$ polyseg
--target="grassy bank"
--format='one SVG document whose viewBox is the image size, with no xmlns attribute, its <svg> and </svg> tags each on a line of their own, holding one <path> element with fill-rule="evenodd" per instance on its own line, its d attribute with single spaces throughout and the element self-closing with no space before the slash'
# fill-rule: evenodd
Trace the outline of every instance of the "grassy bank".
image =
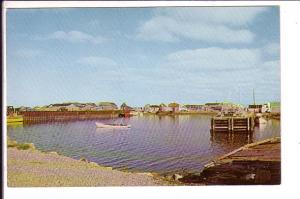
<svg viewBox="0 0 300 199">
<path fill-rule="evenodd" d="M 154 186 L 171 185 L 171 183 L 157 176 L 150 173 L 133 173 L 118 171 L 108 167 L 104 167 L 92 162 L 88 162 L 86 159 L 76 160 L 68 157 L 62 156 L 54 152 L 47 153 L 36 150 L 33 144 L 29 143 L 25 143 L 21 144 L 8 138 L 7 163 L 8 187 L 44 187 L 67 186 Z"/>
<path fill-rule="evenodd" d="M 8 116 L 7 119 L 7 124 L 22 123 L 23 123 L 23 117 L 21 116 Z"/>
<path fill-rule="evenodd" d="M 142 114 L 145 115 L 151 115 L 166 116 L 184 115 L 209 115 L 213 116 L 218 114 L 216 112 L 212 112 L 202 111 L 201 112 L 197 111 L 192 111 L 194 112 L 174 112 L 176 113 L 168 112 L 164 112 L 154 113 L 150 113 L 146 112 Z"/>
</svg>

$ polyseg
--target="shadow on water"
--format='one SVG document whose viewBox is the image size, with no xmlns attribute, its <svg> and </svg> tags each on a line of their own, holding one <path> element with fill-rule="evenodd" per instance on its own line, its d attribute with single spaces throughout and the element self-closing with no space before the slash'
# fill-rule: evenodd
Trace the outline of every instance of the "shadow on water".
<svg viewBox="0 0 300 199">
<path fill-rule="evenodd" d="M 210 131 L 211 135 L 210 140 L 212 143 L 213 144 L 222 146 L 226 146 L 226 148 L 230 147 L 231 148 L 238 147 L 242 145 L 253 143 L 253 132 L 216 132 Z"/>
</svg>

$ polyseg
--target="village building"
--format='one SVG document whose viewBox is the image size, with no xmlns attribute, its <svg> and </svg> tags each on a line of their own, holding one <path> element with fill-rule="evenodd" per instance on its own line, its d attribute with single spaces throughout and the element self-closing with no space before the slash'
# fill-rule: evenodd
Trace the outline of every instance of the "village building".
<svg viewBox="0 0 300 199">
<path fill-rule="evenodd" d="M 41 110 L 46 111 L 68 111 L 68 106 L 69 108 L 69 110 L 73 108 L 74 106 L 73 107 L 72 103 L 58 103 L 54 104 L 51 104 L 47 106 L 43 109 Z"/>
<path fill-rule="evenodd" d="M 148 104 L 144 106 L 144 112 L 152 113 L 156 113 L 160 110 L 160 106 L 158 105 L 152 105 Z"/>
<path fill-rule="evenodd" d="M 133 108 L 129 106 L 125 103 L 123 103 L 120 107 L 121 110 L 131 111 L 134 110 Z"/>
<path fill-rule="evenodd" d="M 188 110 L 184 105 L 180 105 L 179 107 L 179 111 L 182 112 L 187 112 Z"/>
<path fill-rule="evenodd" d="M 173 103 L 168 104 L 168 107 L 172 108 L 172 112 L 178 112 L 179 110 L 180 105 L 177 103 L 173 102 Z"/>
<path fill-rule="evenodd" d="M 159 111 L 162 112 L 170 112 L 173 110 L 171 109 L 173 108 L 169 107 L 163 103 L 162 102 L 159 106 Z"/>
<path fill-rule="evenodd" d="M 98 105 L 99 110 L 117 110 L 118 108 L 118 107 L 115 103 L 111 102 L 99 102 Z"/>
<path fill-rule="evenodd" d="M 20 106 L 22 107 L 17 108 L 19 112 L 30 111 L 34 110 L 30 107 Z"/>
<path fill-rule="evenodd" d="M 65 105 L 65 109 L 68 111 L 79 111 L 80 109 L 80 107 L 79 106 L 74 104 L 71 104 L 66 106 Z M 64 108 L 63 106 L 62 108 Z"/>
<path fill-rule="evenodd" d="M 188 104 L 184 105 L 188 111 L 201 111 L 205 110 L 205 106 L 203 105 L 191 104 Z"/>
<path fill-rule="evenodd" d="M 96 104 L 92 103 L 87 103 L 83 106 L 79 108 L 81 109 L 79 110 L 86 111 L 96 110 L 96 106 L 97 108 Z"/>
<path fill-rule="evenodd" d="M 281 110 L 280 106 L 280 102 L 270 102 L 270 112 L 273 113 L 280 113 L 280 108 Z"/>
<path fill-rule="evenodd" d="M 143 107 L 133 107 L 132 109 L 135 111 L 139 112 L 143 111 Z"/>
<path fill-rule="evenodd" d="M 250 104 L 248 107 L 248 111 L 252 113 L 262 113 L 263 107 L 263 105 L 261 104 Z"/>
<path fill-rule="evenodd" d="M 205 105 L 207 108 L 207 110 L 212 111 L 222 111 L 223 107 L 222 103 L 214 102 L 216 103 L 206 103 Z"/>
</svg>

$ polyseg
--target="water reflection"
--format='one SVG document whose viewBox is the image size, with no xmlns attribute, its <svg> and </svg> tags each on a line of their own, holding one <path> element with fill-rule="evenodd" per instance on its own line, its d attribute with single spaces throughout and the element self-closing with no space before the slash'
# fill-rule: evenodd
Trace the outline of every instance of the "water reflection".
<svg viewBox="0 0 300 199">
<path fill-rule="evenodd" d="M 220 146 L 220 147 L 224 147 L 224 150 L 226 150 L 229 148 L 233 148 L 238 147 L 243 145 L 248 144 L 253 142 L 253 133 L 251 132 L 215 132 L 211 131 L 211 139 L 212 144 Z"/>
<path fill-rule="evenodd" d="M 89 160 L 103 165 L 121 169 L 127 168 L 136 171 L 148 171 L 161 173 L 181 171 L 183 168 L 187 171 L 192 172 L 201 169 L 205 163 L 218 156 L 231 151 L 245 144 L 264 139 L 280 135 L 280 122 L 270 120 L 264 128 L 257 126 L 252 134 L 234 133 L 235 134 L 221 133 L 210 133 L 210 116 L 195 115 L 163 116 L 149 115 L 147 116 L 139 116 L 128 118 L 124 118 L 93 120 L 61 122 L 32 124 L 26 124 L 19 126 L 7 126 L 8 136 L 13 139 L 19 142 L 32 142 L 39 150 L 46 151 L 56 151 L 64 155 L 74 158 L 84 157 Z M 130 129 L 108 129 L 96 128 L 95 122 L 110 123 L 120 123 L 132 125 Z"/>
</svg>

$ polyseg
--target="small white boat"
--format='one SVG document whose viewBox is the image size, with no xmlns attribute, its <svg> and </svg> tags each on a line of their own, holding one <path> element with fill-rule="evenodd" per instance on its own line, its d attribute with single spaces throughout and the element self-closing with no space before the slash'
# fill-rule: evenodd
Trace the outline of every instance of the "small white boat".
<svg viewBox="0 0 300 199">
<path fill-rule="evenodd" d="M 116 127 L 116 129 L 123 128 L 121 129 L 126 128 L 130 128 L 131 126 L 132 125 L 118 124 L 105 124 L 97 122 L 96 123 L 96 127 L 99 128 L 113 128 L 115 129 Z"/>
<path fill-rule="evenodd" d="M 257 119 L 257 123 L 260 124 L 266 124 L 267 122 L 267 120 L 261 117 Z"/>
<path fill-rule="evenodd" d="M 266 124 L 267 122 L 267 120 L 261 116 L 263 115 L 261 114 L 256 114 L 255 123 L 259 125 L 260 124 Z"/>
</svg>

